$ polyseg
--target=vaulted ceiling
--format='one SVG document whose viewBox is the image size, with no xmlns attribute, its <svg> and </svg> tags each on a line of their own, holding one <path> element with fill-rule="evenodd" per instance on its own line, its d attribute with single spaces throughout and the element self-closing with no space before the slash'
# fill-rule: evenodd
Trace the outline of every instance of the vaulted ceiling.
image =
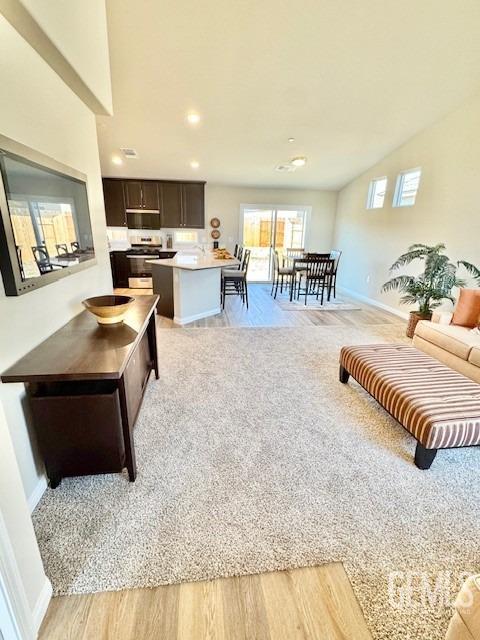
<svg viewBox="0 0 480 640">
<path fill-rule="evenodd" d="M 111 0 L 107 2 L 114 107 L 114 117 L 97 117 L 103 175 L 115 176 L 205 179 L 213 183 L 278 187 L 338 189 L 419 131 L 448 113 L 480 88 L 480 2 L 476 0 L 230 0 L 160 0 Z M 307 164 L 293 173 L 278 173 L 274 167 L 298 155 L 307 157 Z M 121 147 L 134 147 L 140 156 L 116 166 L 111 161 Z M 201 115 L 201 122 L 195 127 L 186 122 L 186 113 L 193 111 Z M 190 162 L 198 161 L 199 169 L 191 169 Z"/>
</svg>

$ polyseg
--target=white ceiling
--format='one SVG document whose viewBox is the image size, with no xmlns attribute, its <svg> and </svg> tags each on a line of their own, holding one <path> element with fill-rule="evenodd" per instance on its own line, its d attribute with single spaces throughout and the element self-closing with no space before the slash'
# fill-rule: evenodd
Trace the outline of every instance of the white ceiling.
<svg viewBox="0 0 480 640">
<path fill-rule="evenodd" d="M 223 184 L 280 187 L 338 189 L 418 132 L 450 111 L 480 88 L 480 0 L 214 0 L 111 0 L 107 1 L 114 108 L 114 117 L 97 117 L 103 175 L 116 176 L 197 179 Z M 273 168 L 296 155 L 308 156 L 307 166 L 289 174 L 279 174 Z M 134 147 L 140 159 L 124 160 L 122 167 L 113 165 L 110 158 L 122 147 Z M 184 118 L 191 109 L 202 114 L 201 124 L 193 129 Z M 190 160 L 199 160 L 199 170 L 190 169 Z"/>
</svg>

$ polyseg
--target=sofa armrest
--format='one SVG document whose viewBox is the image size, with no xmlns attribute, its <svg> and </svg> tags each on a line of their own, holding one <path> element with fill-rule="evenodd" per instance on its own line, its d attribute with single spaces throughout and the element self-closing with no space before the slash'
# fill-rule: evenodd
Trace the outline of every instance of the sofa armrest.
<svg viewBox="0 0 480 640">
<path fill-rule="evenodd" d="M 431 321 L 438 324 L 447 325 L 451 324 L 451 323 L 453 316 L 453 312 L 438 311 L 434 311 L 432 315 Z"/>
<path fill-rule="evenodd" d="M 470 634 L 474 640 L 478 640 L 480 636 L 480 575 L 469 577 L 463 585 L 456 599 L 455 604 L 456 614 Z M 453 620 L 451 625 L 452 630 L 456 627 L 461 630 L 460 620 Z M 457 636 L 453 635 L 449 636 L 446 637 L 454 640 Z M 458 638 L 464 638 L 461 634 Z"/>
</svg>

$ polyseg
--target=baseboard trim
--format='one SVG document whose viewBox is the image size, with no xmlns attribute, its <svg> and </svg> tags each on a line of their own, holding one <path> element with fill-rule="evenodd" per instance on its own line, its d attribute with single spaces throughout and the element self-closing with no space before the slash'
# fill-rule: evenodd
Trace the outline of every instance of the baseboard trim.
<svg viewBox="0 0 480 640">
<path fill-rule="evenodd" d="M 338 290 L 342 293 L 360 301 L 373 306 L 379 308 L 405 320 L 408 320 L 409 316 L 409 312 L 404 312 L 392 307 L 372 298 L 365 296 L 347 288 L 343 287 L 338 287 Z"/>
<path fill-rule="evenodd" d="M 36 486 L 30 495 L 27 500 L 30 511 L 32 513 L 42 497 L 47 487 L 47 480 L 45 476 L 42 476 L 38 481 Z"/>
<path fill-rule="evenodd" d="M 32 612 L 34 627 L 37 634 L 47 611 L 53 592 L 52 586 L 50 580 L 46 577 L 45 582 L 39 595 L 36 603 Z"/>
<path fill-rule="evenodd" d="M 179 318 L 175 316 L 172 321 L 176 324 L 181 325 L 193 322 L 200 319 L 216 315 L 221 313 L 222 309 L 219 307 L 214 309 L 189 316 Z"/>
</svg>

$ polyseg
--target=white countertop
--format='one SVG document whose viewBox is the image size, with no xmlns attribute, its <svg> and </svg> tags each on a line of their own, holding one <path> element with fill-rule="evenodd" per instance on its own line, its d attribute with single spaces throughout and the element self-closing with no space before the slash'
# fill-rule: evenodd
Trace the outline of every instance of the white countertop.
<svg viewBox="0 0 480 640">
<path fill-rule="evenodd" d="M 147 262 L 153 265 L 157 265 L 188 270 L 197 270 L 217 268 L 234 267 L 240 263 L 236 258 L 228 260 L 216 259 L 211 253 L 203 254 L 182 254 L 180 251 L 174 258 L 168 259 L 158 259 L 148 260 Z"/>
</svg>

